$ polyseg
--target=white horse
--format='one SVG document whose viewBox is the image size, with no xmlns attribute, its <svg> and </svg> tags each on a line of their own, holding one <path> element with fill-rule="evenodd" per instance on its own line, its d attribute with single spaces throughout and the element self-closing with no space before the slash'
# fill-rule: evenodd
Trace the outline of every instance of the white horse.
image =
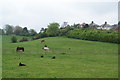
<svg viewBox="0 0 120 80">
<path fill-rule="evenodd" d="M 49 51 L 49 48 L 47 47 L 42 48 L 46 51 Z"/>
</svg>

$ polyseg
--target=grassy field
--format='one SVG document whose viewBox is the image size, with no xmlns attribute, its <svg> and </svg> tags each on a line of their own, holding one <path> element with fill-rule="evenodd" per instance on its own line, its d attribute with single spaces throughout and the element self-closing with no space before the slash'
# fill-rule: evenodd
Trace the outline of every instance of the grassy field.
<svg viewBox="0 0 120 80">
<path fill-rule="evenodd" d="M 97 42 L 74 39 L 59 37 L 53 37 L 43 38 L 45 41 L 45 43 L 40 43 L 40 42 L 42 39 L 31 41 L 25 42 L 11 43 L 10 39 L 12 37 L 10 36 L 3 36 L 2 60 L 3 64 L 2 71 L 2 77 L 5 78 L 118 78 L 118 45 L 116 44 L 100 42 Z M 19 47 L 17 46 L 21 46 L 25 48 L 25 52 L 23 53 L 16 53 L 16 47 Z M 42 49 L 45 44 L 50 48 L 50 51 L 48 52 L 43 51 Z M 22 67 L 18 66 L 19 61 L 20 62 L 25 63 L 27 66 Z M 56 59 L 51 59 L 52 56 L 56 56 Z M 39 57 L 44 54 L 44 58 Z M 20 39 L 22 37 L 16 37 Z M 66 54 L 61 54 L 64 53 Z M 69 49 L 70 47 L 70 51 Z"/>
<path fill-rule="evenodd" d="M 2 77 L 2 36 L 0 36 L 0 80 Z"/>
</svg>

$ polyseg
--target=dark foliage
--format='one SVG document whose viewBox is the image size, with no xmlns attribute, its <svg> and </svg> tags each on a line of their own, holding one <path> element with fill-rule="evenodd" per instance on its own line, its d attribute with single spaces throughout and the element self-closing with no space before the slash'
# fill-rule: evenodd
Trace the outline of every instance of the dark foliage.
<svg viewBox="0 0 120 80">
<path fill-rule="evenodd" d="M 19 42 L 29 41 L 27 38 L 23 37 Z"/>
<path fill-rule="evenodd" d="M 41 33 L 40 33 L 36 35 L 34 35 L 36 36 L 31 39 L 33 40 L 40 39 L 41 38 L 48 37 L 47 33 L 45 32 Z"/>
</svg>

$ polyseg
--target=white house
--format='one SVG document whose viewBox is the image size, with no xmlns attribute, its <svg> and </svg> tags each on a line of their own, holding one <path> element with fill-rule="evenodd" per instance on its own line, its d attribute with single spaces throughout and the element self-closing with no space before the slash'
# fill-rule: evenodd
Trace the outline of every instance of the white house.
<svg viewBox="0 0 120 80">
<path fill-rule="evenodd" d="M 97 27 L 97 29 L 109 30 L 113 28 L 111 25 L 107 24 L 107 22 L 105 22 L 105 23 L 100 26 L 101 27 Z"/>
<path fill-rule="evenodd" d="M 97 29 L 98 26 L 99 28 L 99 25 L 94 23 L 93 20 L 89 25 L 90 28 Z"/>
</svg>

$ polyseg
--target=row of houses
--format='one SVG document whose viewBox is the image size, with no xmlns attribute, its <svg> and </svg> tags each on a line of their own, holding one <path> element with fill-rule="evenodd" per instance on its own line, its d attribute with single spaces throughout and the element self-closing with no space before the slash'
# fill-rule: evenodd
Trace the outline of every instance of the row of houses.
<svg viewBox="0 0 120 80">
<path fill-rule="evenodd" d="M 117 24 L 111 25 L 106 22 L 104 24 L 100 25 L 97 24 L 92 21 L 90 24 L 88 24 L 89 28 L 96 29 L 109 30 L 120 30 L 120 25 Z M 83 23 L 81 24 L 80 24 L 76 27 L 81 28 L 86 27 L 84 26 L 88 23 Z M 69 24 L 66 22 L 64 22 L 62 26 L 63 27 L 65 27 Z"/>
<path fill-rule="evenodd" d="M 119 26 L 120 28 L 120 26 L 116 25 L 118 24 L 111 25 L 106 22 L 104 24 L 100 25 L 95 24 L 93 21 L 89 24 L 90 29 L 91 28 L 97 29 L 108 30 L 116 30 Z"/>
</svg>

